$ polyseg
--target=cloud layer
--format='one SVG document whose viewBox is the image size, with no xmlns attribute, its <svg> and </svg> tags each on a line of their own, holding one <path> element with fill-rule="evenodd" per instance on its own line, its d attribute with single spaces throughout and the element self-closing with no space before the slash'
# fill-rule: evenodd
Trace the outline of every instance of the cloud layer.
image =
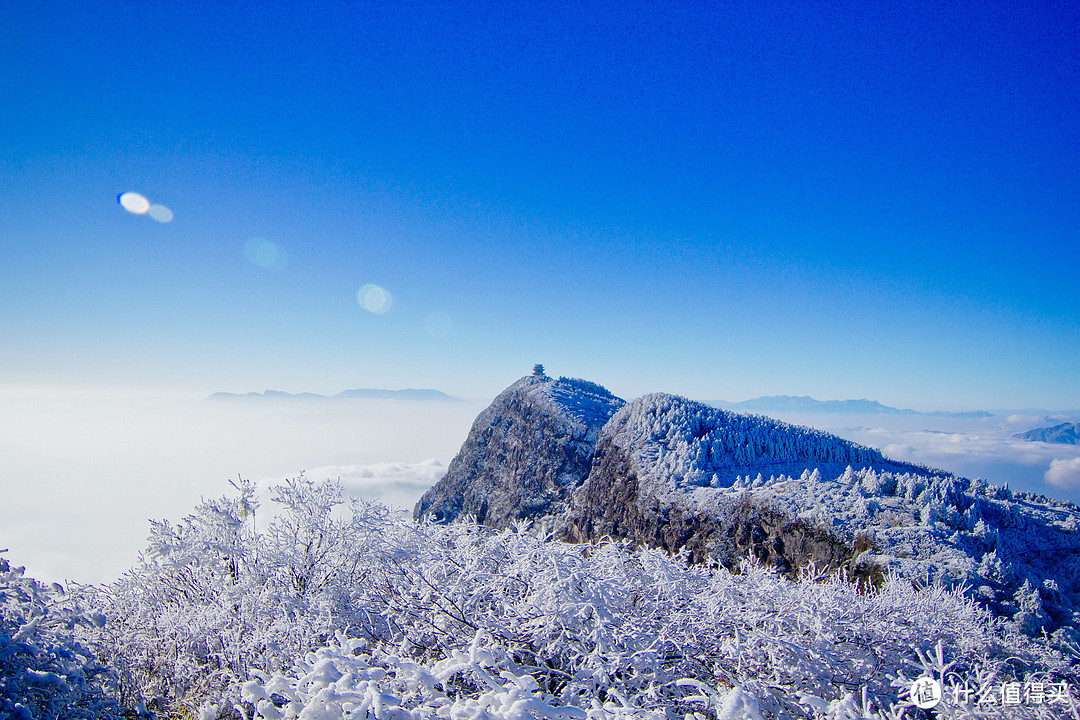
<svg viewBox="0 0 1080 720">
<path fill-rule="evenodd" d="M 409 512 L 421 494 L 441 477 L 486 402 L 407 402 L 356 400 L 310 403 L 260 398 L 252 402 L 167 401 L 158 399 L 6 395 L 0 417 L 0 548 L 10 548 L 6 556 L 40 579 L 103 582 L 116 578 L 134 563 L 146 539 L 149 518 L 177 520 L 189 513 L 201 498 L 233 493 L 228 481 L 240 476 L 256 481 L 268 502 L 267 486 L 303 472 L 312 480 L 339 479 L 346 494 L 380 501 Z M 819 415 L 783 419 L 825 429 L 848 439 L 882 449 L 888 456 L 1075 502 L 1080 501 L 1080 447 L 1021 441 L 1011 435 L 1037 426 L 1044 418 L 1025 416 L 979 419 Z"/>
<path fill-rule="evenodd" d="M 1080 489 L 1080 456 L 1066 459 L 1058 458 L 1051 461 L 1049 469 L 1043 474 L 1046 482 L 1056 487 L 1071 490 Z"/>
<path fill-rule="evenodd" d="M 86 397 L 8 397 L 3 398 L 4 413 L 0 414 L 0 549 L 9 548 L 5 556 L 39 579 L 53 581 L 105 582 L 116 578 L 134 563 L 147 538 L 149 518 L 177 520 L 189 513 L 202 498 L 233 493 L 228 483 L 239 475 L 263 485 L 303 473 L 315 480 L 339 477 L 348 493 L 409 509 L 423 491 L 437 480 L 460 446 L 483 402 L 402 402 L 360 399 L 312 403 L 285 401 L 225 402 Z"/>
<path fill-rule="evenodd" d="M 436 459 L 428 459 L 418 463 L 386 462 L 363 465 L 330 465 L 314 468 L 303 473 L 305 477 L 314 481 L 335 480 L 340 482 L 344 499 L 352 497 L 368 500 L 378 500 L 393 509 L 411 513 L 413 508 L 423 493 L 429 489 L 445 474 L 446 466 Z M 266 477 L 257 482 L 260 506 L 265 508 L 272 507 L 270 499 L 270 487 L 283 481 L 285 477 Z"/>
</svg>

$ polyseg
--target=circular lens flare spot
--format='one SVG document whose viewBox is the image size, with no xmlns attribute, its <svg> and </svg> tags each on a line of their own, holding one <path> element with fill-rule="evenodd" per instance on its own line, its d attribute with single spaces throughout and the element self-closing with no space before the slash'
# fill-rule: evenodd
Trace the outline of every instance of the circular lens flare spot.
<svg viewBox="0 0 1080 720">
<path fill-rule="evenodd" d="M 161 223 L 167 223 L 172 221 L 174 217 L 173 212 L 166 206 L 158 204 L 151 204 L 146 213 L 154 220 Z"/>
<path fill-rule="evenodd" d="M 252 264 L 265 270 L 272 271 L 278 271 L 284 267 L 287 257 L 284 248 L 264 238 L 254 238 L 245 243 L 244 249 L 245 258 Z"/>
<path fill-rule="evenodd" d="M 386 289 L 374 284 L 366 284 L 360 288 L 357 294 L 357 302 L 367 311 L 377 314 L 383 314 L 390 310 L 392 303 L 392 296 Z"/>
<path fill-rule="evenodd" d="M 426 316 L 424 323 L 425 332 L 430 336 L 437 339 L 445 338 L 453 331 L 453 320 L 447 313 L 440 311 L 433 311 Z"/>
<path fill-rule="evenodd" d="M 126 210 L 134 214 L 145 214 L 150 210 L 151 205 L 148 199 L 144 196 L 138 193 L 132 192 L 126 192 L 119 195 L 117 199 L 120 205 Z"/>
</svg>

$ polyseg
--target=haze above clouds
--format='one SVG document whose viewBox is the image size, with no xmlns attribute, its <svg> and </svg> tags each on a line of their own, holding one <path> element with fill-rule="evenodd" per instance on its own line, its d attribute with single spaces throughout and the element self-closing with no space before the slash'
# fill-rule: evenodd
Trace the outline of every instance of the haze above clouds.
<svg viewBox="0 0 1080 720">
<path fill-rule="evenodd" d="M 268 486 L 302 472 L 311 480 L 339 479 L 347 495 L 377 500 L 409 512 L 419 497 L 441 477 L 487 400 L 447 402 L 339 399 L 325 400 L 242 398 L 219 400 L 136 397 L 47 397 L 21 395 L 0 397 L 0 491 L 5 499 L 0 546 L 39 579 L 105 583 L 132 566 L 147 536 L 150 519 L 180 520 L 202 498 L 234 493 L 229 481 L 241 476 L 257 483 L 263 507 L 259 515 L 263 522 L 272 514 Z M 773 413 L 788 421 L 829 430 L 847 439 L 882 449 L 886 455 L 1025 490 L 1080 502 L 1080 447 L 1019 441 L 1011 434 L 1038 426 L 1045 418 L 1019 415 L 976 419 L 904 416 Z"/>
<path fill-rule="evenodd" d="M 313 480 L 339 478 L 350 493 L 408 509 L 436 481 L 460 445 L 482 403 L 466 401 L 433 403 L 361 400 L 224 402 L 128 397 L 23 397 L 0 397 L 0 492 L 4 499 L 0 529 L 0 548 L 8 548 L 10 557 L 40 579 L 98 582 L 115 578 L 133 564 L 148 535 L 148 519 L 179 519 L 191 511 L 200 499 L 233 492 L 228 482 L 241 476 L 262 485 L 304 473 Z"/>
</svg>

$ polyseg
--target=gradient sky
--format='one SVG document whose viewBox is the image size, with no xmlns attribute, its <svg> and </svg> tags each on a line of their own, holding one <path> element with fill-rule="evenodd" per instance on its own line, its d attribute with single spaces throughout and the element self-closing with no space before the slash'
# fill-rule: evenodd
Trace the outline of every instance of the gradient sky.
<svg viewBox="0 0 1080 720">
<path fill-rule="evenodd" d="M 808 394 L 822 399 L 867 398 L 915 409 L 1080 408 L 1080 6 L 1075 3 L 403 3 L 170 2 L 6 4 L 0 9 L 0 391 L 201 393 L 274 389 L 331 393 L 353 387 L 434 387 L 462 397 L 489 397 L 542 361 L 551 373 L 592 378 L 626 398 L 661 389 L 700 399 L 738 400 L 766 394 Z M 127 212 L 116 201 L 129 190 L 173 210 L 169 224 Z M 373 314 L 356 300 L 368 284 L 392 294 L 390 310 Z"/>
</svg>

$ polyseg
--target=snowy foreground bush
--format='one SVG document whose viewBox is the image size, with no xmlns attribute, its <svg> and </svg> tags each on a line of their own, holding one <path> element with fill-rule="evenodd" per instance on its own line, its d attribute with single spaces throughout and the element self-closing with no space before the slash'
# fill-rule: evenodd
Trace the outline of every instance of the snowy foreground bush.
<svg viewBox="0 0 1080 720">
<path fill-rule="evenodd" d="M 574 546 L 537 537 L 523 525 L 500 533 L 471 523 L 441 525 L 413 522 L 372 503 L 344 502 L 335 483 L 317 484 L 299 477 L 273 490 L 277 512 L 267 531 L 258 531 L 253 487 L 240 482 L 238 497 L 203 502 L 183 523 L 154 523 L 149 545 L 135 569 L 97 595 L 106 626 L 86 632 L 119 673 L 122 700 L 144 700 L 160 714 L 206 718 L 417 718 L 556 719 L 595 718 L 918 718 L 909 689 L 919 676 L 931 676 L 947 689 L 935 712 L 940 717 L 1077 717 L 1073 699 L 1080 684 L 1071 652 L 1005 630 L 959 588 L 922 587 L 891 578 L 877 591 L 862 592 L 841 578 L 807 573 L 796 583 L 749 562 L 736 574 L 616 542 Z"/>
<path fill-rule="evenodd" d="M 120 708 L 111 698 L 110 676 L 107 668 L 98 663 L 92 652 L 74 638 L 74 630 L 79 626 L 95 626 L 103 622 L 103 616 L 87 612 L 58 585 L 47 585 L 26 577 L 21 567 L 13 567 L 0 556 L 0 719 L 27 720 L 45 718 L 117 718 Z"/>
</svg>

